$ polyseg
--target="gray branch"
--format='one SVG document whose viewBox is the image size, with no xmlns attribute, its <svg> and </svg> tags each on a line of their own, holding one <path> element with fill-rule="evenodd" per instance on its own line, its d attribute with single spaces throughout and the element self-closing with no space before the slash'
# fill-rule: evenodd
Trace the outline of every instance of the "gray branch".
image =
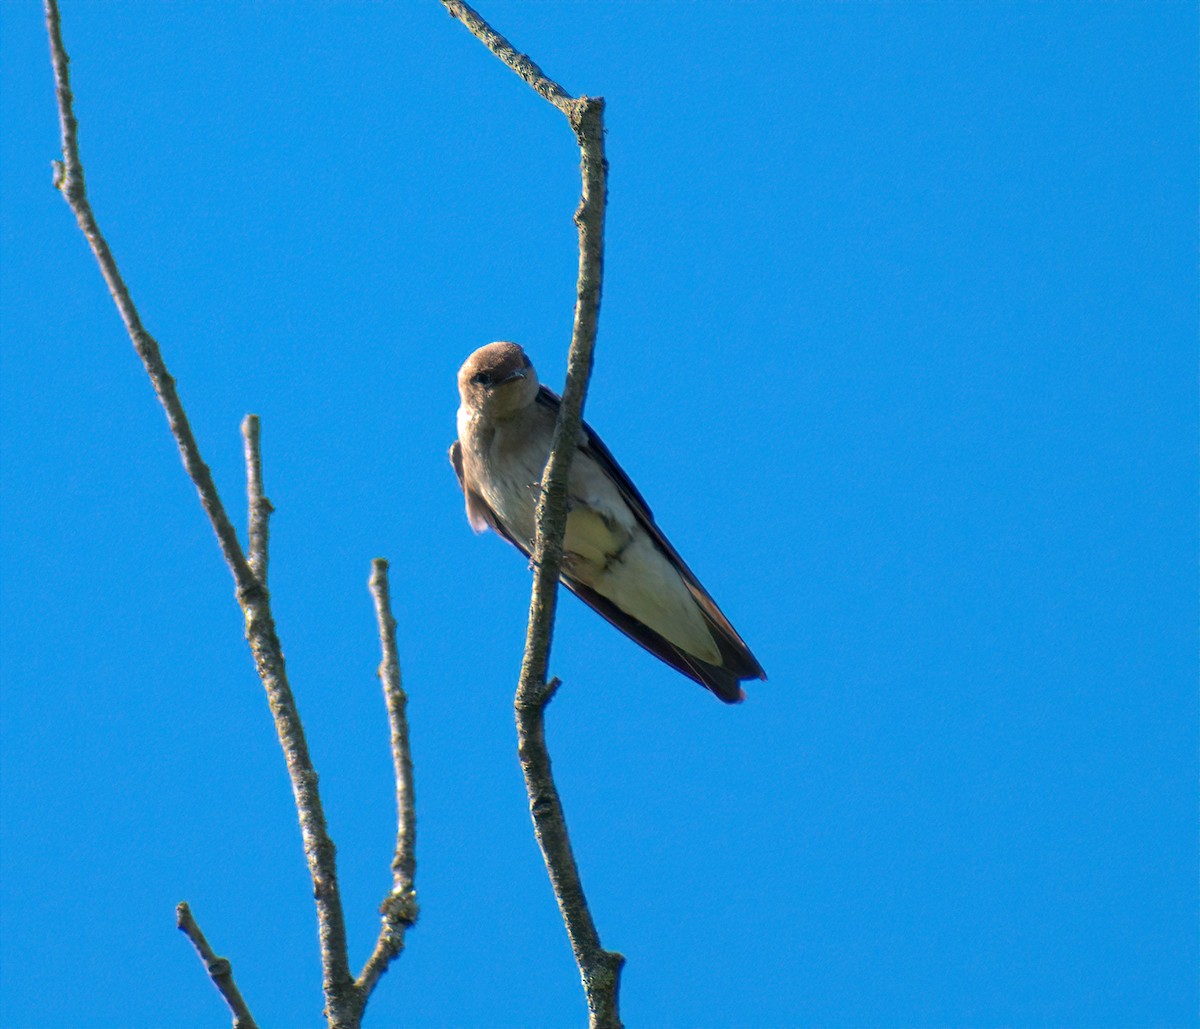
<svg viewBox="0 0 1200 1029">
<path fill-rule="evenodd" d="M 375 948 L 357 980 L 357 986 L 365 1003 L 378 980 L 404 948 L 406 930 L 414 925 L 419 913 L 415 890 L 415 814 L 413 776 L 406 709 L 407 697 L 402 687 L 396 635 L 396 622 L 391 610 L 387 560 L 378 558 L 373 561 L 369 586 L 374 599 L 379 627 L 382 654 L 379 675 L 383 688 L 390 726 L 398 822 L 396 846 L 392 863 L 393 886 L 381 905 L 382 924 Z"/>
<path fill-rule="evenodd" d="M 191 913 L 189 905 L 182 901 L 176 908 L 177 927 L 188 936 L 212 981 L 230 1009 L 233 1029 L 259 1029 L 233 978 L 231 963 L 225 958 L 217 956 L 210 946 Z"/>
<path fill-rule="evenodd" d="M 249 565 L 256 578 L 265 589 L 267 583 L 269 518 L 274 509 L 264 494 L 260 445 L 260 422 L 257 415 L 247 414 L 243 420 L 242 429 L 247 477 Z"/>
<path fill-rule="evenodd" d="M 546 681 L 567 517 L 566 489 L 570 463 L 577 445 L 594 349 L 601 292 L 607 164 L 604 153 L 603 98 L 572 98 L 461 0 L 441 0 L 448 11 L 537 92 L 565 114 L 581 146 L 582 197 L 575 216 L 579 239 L 577 295 L 566 382 L 538 505 L 533 565 L 535 571 L 525 649 L 515 701 L 519 753 L 535 831 L 583 981 L 591 1027 L 620 1027 L 618 995 L 623 956 L 603 948 L 587 903 L 553 777 L 544 731 L 544 709 L 558 687 L 558 680 Z"/>
<path fill-rule="evenodd" d="M 265 583 L 245 555 L 193 435 L 183 407 L 154 338 L 145 329 L 114 258 L 98 226 L 87 197 L 69 79 L 69 61 L 62 40 L 57 0 L 45 0 L 45 11 L 56 86 L 62 142 L 62 162 L 55 162 L 55 186 L 61 190 L 94 254 L 129 335 L 163 407 L 186 470 L 196 488 L 235 581 L 237 599 L 245 617 L 246 634 L 259 676 L 265 687 L 293 789 L 317 908 L 327 1018 L 331 1026 L 355 1028 L 362 1009 L 357 988 L 349 969 L 344 920 L 336 872 L 336 851 L 328 832 L 318 789 L 318 777 L 310 759 L 306 739 L 287 678 L 281 645 L 276 632 Z M 252 559 L 266 577 L 266 515 L 268 508 L 261 489 L 261 467 L 257 457 L 257 438 L 247 434 Z"/>
</svg>

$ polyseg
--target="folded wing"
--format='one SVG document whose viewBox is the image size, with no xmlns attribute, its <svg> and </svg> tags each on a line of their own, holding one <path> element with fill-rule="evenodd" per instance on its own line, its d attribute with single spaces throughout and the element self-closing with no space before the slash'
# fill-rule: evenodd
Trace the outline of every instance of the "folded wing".
<svg viewBox="0 0 1200 1029">
<path fill-rule="evenodd" d="M 740 636 L 656 524 L 648 504 L 592 428 L 585 421 L 579 450 L 597 464 L 618 488 L 620 495 L 642 528 L 678 574 L 695 601 L 719 653 L 719 663 L 705 661 L 679 647 L 585 583 L 565 572 L 559 577 L 568 588 L 614 626 L 670 666 L 704 686 L 726 703 L 737 703 L 745 698 L 739 681 L 752 678 L 766 679 L 765 673 Z M 460 443 L 456 441 L 450 448 L 450 459 L 466 498 L 468 518 L 478 532 L 484 524 L 529 557 L 529 544 L 513 537 L 483 499 L 467 486 L 464 478 Z M 536 401 L 557 414 L 560 398 L 542 385 Z"/>
</svg>

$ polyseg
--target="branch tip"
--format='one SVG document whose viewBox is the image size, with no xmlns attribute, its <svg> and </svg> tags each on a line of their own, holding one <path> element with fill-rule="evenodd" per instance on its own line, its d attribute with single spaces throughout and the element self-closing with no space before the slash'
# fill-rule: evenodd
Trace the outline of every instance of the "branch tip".
<svg viewBox="0 0 1200 1029">
<path fill-rule="evenodd" d="M 261 443 L 260 418 L 254 414 L 247 414 L 242 421 L 241 430 L 244 441 L 244 455 L 247 485 L 249 565 L 255 577 L 265 590 L 266 586 L 269 556 L 269 518 L 275 509 L 264 493 Z"/>
<path fill-rule="evenodd" d="M 407 716 L 407 697 L 403 689 L 396 637 L 397 624 L 391 610 L 389 574 L 389 562 L 383 558 L 374 558 L 368 583 L 376 611 L 382 657 L 378 670 L 388 715 L 395 781 L 397 813 L 397 838 L 392 862 L 393 886 L 379 907 L 382 922 L 375 946 L 355 984 L 364 1004 L 380 978 L 404 948 L 406 931 L 416 923 L 419 913 L 415 889 L 415 841 L 416 825 L 412 767 Z"/>
<path fill-rule="evenodd" d="M 230 960 L 215 954 L 195 920 L 188 904 L 182 901 L 176 908 L 176 925 L 189 939 L 201 960 L 212 982 L 226 1003 L 232 1016 L 234 1029 L 257 1029 L 256 1024 L 233 978 Z"/>
</svg>

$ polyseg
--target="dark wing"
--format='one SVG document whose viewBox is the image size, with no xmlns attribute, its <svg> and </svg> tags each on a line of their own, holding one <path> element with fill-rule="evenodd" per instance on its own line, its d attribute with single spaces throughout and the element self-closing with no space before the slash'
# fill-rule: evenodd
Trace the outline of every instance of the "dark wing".
<svg viewBox="0 0 1200 1029">
<path fill-rule="evenodd" d="M 595 431 L 584 421 L 580 449 L 600 466 L 618 487 L 629 508 L 657 545 L 678 570 L 704 615 L 722 657 L 721 666 L 708 665 L 680 650 L 590 588 L 563 575 L 563 580 L 575 593 L 618 628 L 673 667 L 709 688 L 722 699 L 733 703 L 743 697 L 738 681 L 753 678 L 766 679 L 766 674 L 747 646 L 693 573 L 656 524 L 648 504 Z M 553 391 L 541 385 L 536 401 L 557 414 L 562 401 Z"/>
<path fill-rule="evenodd" d="M 570 590 L 618 629 L 651 653 L 683 674 L 711 690 L 718 697 L 729 704 L 744 700 L 737 673 L 730 671 L 732 654 L 726 654 L 727 648 L 720 633 L 714 634 L 727 666 L 722 668 L 699 661 L 623 611 L 601 594 L 563 573 L 559 578 Z M 508 532 L 487 503 L 465 484 L 460 443 L 456 441 L 450 446 L 449 457 L 467 501 L 468 519 L 476 526 L 476 518 L 528 557 L 532 557 L 527 543 L 519 541 Z"/>
<path fill-rule="evenodd" d="M 745 699 L 738 674 L 726 667 L 708 664 L 694 657 L 670 642 L 640 621 L 624 612 L 607 598 L 566 574 L 561 574 L 560 579 L 572 592 L 615 627 L 652 654 L 692 680 L 704 686 L 725 703 L 739 703 Z M 726 648 L 719 635 L 714 633 L 723 657 L 726 658 Z M 750 674 L 740 678 L 752 678 Z"/>
<path fill-rule="evenodd" d="M 628 637 L 681 673 L 707 688 L 725 703 L 737 703 L 745 698 L 739 680 L 766 677 L 762 668 L 704 588 L 657 526 L 647 503 L 593 429 L 584 421 L 585 438 L 579 448 L 599 465 L 614 482 L 637 519 L 678 569 L 703 612 L 722 657 L 722 665 L 713 665 L 695 658 L 619 608 L 607 598 L 566 574 L 560 576 L 562 582 L 581 599 Z M 520 541 L 510 534 L 483 498 L 465 484 L 460 442 L 456 440 L 450 447 L 449 458 L 466 499 L 468 519 L 479 532 L 485 525 L 528 557 L 532 557 L 527 541 Z M 543 385 L 536 400 L 556 413 L 561 403 L 559 397 Z"/>
</svg>

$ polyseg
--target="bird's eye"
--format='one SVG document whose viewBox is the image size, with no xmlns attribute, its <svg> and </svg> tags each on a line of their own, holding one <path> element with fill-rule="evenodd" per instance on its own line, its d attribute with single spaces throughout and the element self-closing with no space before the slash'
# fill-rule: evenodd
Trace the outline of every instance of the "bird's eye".
<svg viewBox="0 0 1200 1029">
<path fill-rule="evenodd" d="M 492 383 L 492 377 L 489 371 L 479 371 L 472 377 L 471 381 L 477 385 L 490 386 Z"/>
</svg>

